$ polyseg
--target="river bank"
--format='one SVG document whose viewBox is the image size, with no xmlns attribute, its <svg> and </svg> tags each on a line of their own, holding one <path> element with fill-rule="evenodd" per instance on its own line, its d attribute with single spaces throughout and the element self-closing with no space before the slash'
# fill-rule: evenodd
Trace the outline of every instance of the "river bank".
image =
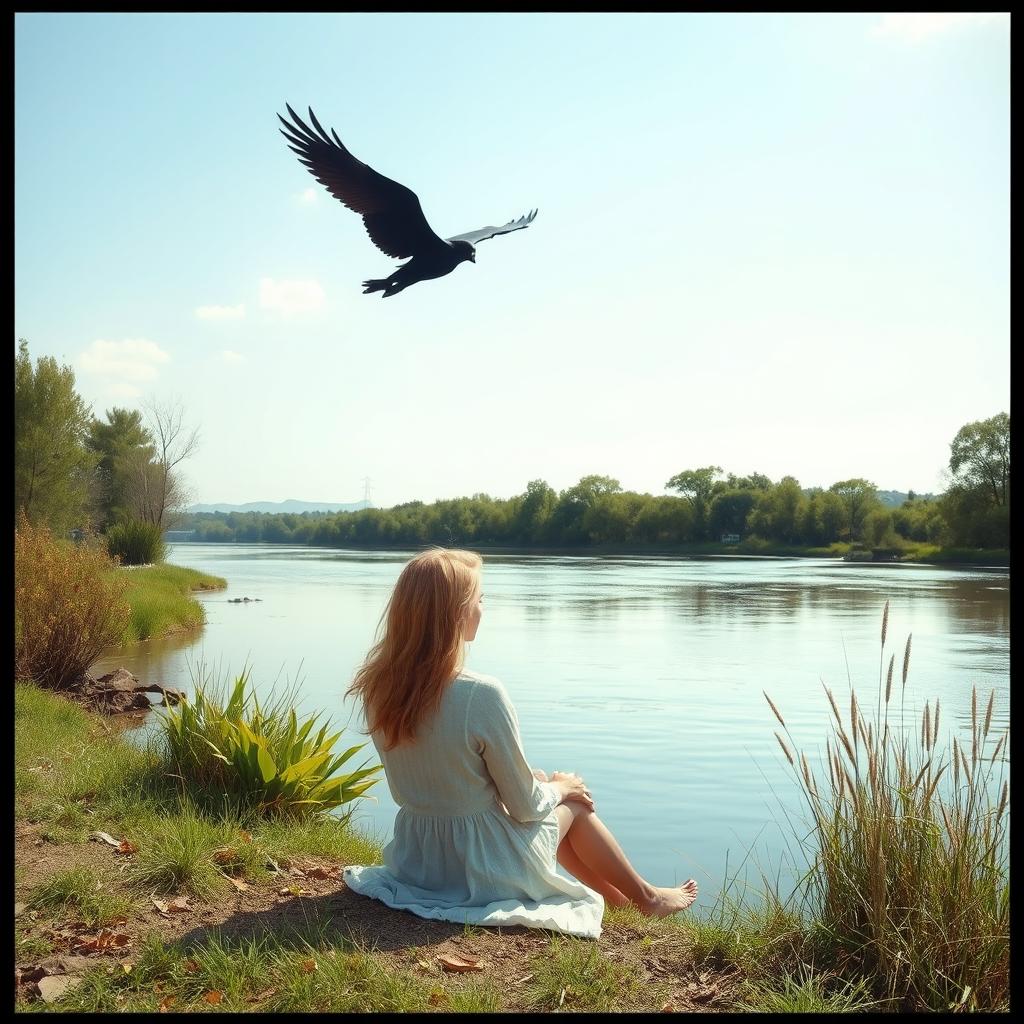
<svg viewBox="0 0 1024 1024">
<path fill-rule="evenodd" d="M 681 921 L 652 921 L 632 911 L 607 910 L 604 933 L 596 943 L 524 928 L 482 929 L 422 920 L 348 891 L 340 875 L 346 863 L 380 863 L 381 848 L 371 839 L 325 816 L 298 823 L 242 817 L 208 820 L 180 800 L 172 781 L 151 776 L 153 763 L 99 717 L 28 684 L 16 687 L 15 928 L 16 1010 L 43 999 L 54 1011 L 145 1012 L 208 1010 L 259 1012 L 458 1012 L 724 1010 L 734 1006 L 743 976 L 736 965 L 702 966 L 699 935 Z"/>
<path fill-rule="evenodd" d="M 826 547 L 781 545 L 754 540 L 734 544 L 708 543 L 665 546 L 641 546 L 633 544 L 609 544 L 548 547 L 503 545 L 475 541 L 464 545 L 482 554 L 517 556 L 586 557 L 629 557 L 659 559 L 735 558 L 740 559 L 781 558 L 832 559 L 884 564 L 901 563 L 942 565 L 952 567 L 1008 567 L 1011 562 L 1009 549 L 943 549 L 936 545 L 912 543 L 897 551 L 890 549 L 856 549 L 848 543 L 836 543 Z M 323 546 L 312 544 L 298 545 L 315 550 L 366 551 L 410 551 L 426 545 L 374 543 Z M 177 545 L 202 546 L 208 543 L 288 547 L 290 542 L 244 541 L 239 542 L 176 540 Z"/>
</svg>

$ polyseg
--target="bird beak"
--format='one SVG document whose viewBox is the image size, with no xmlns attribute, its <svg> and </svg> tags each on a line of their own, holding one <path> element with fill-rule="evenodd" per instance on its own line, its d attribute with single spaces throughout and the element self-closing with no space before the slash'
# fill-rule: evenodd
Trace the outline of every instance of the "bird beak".
<svg viewBox="0 0 1024 1024">
<path fill-rule="evenodd" d="M 474 263 L 474 265 L 476 261 L 475 257 L 475 254 L 471 254 L 470 259 L 470 261 Z"/>
</svg>

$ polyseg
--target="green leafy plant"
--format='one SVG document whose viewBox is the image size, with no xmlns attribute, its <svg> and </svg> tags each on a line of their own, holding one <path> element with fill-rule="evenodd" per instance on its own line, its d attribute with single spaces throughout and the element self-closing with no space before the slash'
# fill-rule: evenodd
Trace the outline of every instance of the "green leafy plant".
<svg viewBox="0 0 1024 1024">
<path fill-rule="evenodd" d="M 166 555 L 166 546 L 161 528 L 155 524 L 134 520 L 126 520 L 110 527 L 106 534 L 108 550 L 111 556 L 119 559 L 122 565 L 143 565 L 157 563 L 163 561 Z"/>
<path fill-rule="evenodd" d="M 280 700 L 262 708 L 255 696 L 246 693 L 250 673 L 246 670 L 240 674 L 225 705 L 198 686 L 194 696 L 161 713 L 169 760 L 174 771 L 197 788 L 234 797 L 244 804 L 256 804 L 261 811 L 294 815 L 333 809 L 361 797 L 375 782 L 382 765 L 361 766 L 347 773 L 336 774 L 366 743 L 354 745 L 337 755 L 332 751 L 343 730 L 328 736 L 329 722 L 314 733 L 319 713 L 300 722 L 294 710 Z"/>
</svg>

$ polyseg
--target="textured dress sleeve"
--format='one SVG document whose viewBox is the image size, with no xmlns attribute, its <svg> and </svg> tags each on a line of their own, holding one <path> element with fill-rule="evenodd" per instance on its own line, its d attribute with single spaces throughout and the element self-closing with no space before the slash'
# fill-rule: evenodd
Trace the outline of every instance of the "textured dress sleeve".
<svg viewBox="0 0 1024 1024">
<path fill-rule="evenodd" d="M 546 817 L 559 803 L 558 794 L 549 783 L 541 783 L 534 776 L 523 751 L 517 714 L 501 684 L 479 682 L 472 696 L 467 723 L 468 737 L 481 755 L 502 802 L 510 815 L 520 822 L 538 821 Z"/>
</svg>

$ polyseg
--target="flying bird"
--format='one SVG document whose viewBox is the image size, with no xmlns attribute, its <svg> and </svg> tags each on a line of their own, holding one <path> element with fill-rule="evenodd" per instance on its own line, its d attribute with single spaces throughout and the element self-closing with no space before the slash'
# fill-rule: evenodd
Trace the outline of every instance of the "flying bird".
<svg viewBox="0 0 1024 1024">
<path fill-rule="evenodd" d="M 380 291 L 385 299 L 418 282 L 447 275 L 463 262 L 475 262 L 475 246 L 486 239 L 525 228 L 534 220 L 537 210 L 500 226 L 489 226 L 442 240 L 428 224 L 417 196 L 411 189 L 381 174 L 353 156 L 342 143 L 333 129 L 329 138 L 310 107 L 309 116 L 315 132 L 286 104 L 294 125 L 277 114 L 286 130 L 281 132 L 291 148 L 314 177 L 348 208 L 361 215 L 369 237 L 383 253 L 397 259 L 411 258 L 387 278 L 365 280 L 363 294 Z"/>
</svg>

